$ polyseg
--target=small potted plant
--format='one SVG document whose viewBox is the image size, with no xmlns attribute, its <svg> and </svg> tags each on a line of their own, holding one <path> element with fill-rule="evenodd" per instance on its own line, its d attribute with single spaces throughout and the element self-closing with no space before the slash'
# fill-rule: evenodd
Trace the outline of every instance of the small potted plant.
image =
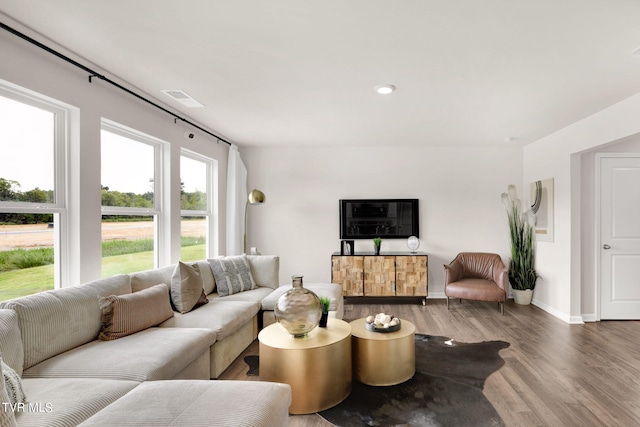
<svg viewBox="0 0 640 427">
<path fill-rule="evenodd" d="M 325 327 L 327 326 L 328 316 L 330 305 L 330 299 L 327 297 L 322 296 L 318 298 L 320 299 L 320 301 L 322 314 L 321 317 L 319 325 L 321 327 Z"/>
<path fill-rule="evenodd" d="M 374 251 L 375 255 L 379 255 L 380 254 L 380 250 L 382 239 L 379 237 L 377 237 L 373 239 L 374 247 Z"/>
</svg>

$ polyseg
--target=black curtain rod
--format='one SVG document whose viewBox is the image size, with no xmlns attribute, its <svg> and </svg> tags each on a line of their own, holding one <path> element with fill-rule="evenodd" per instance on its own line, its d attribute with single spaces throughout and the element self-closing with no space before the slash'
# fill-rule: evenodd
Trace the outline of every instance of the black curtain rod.
<svg viewBox="0 0 640 427">
<path fill-rule="evenodd" d="M 1 28 L 26 41 L 81 69 L 89 74 L 89 82 L 91 83 L 94 77 L 98 78 L 155 107 L 174 117 L 175 120 L 180 120 L 221 141 L 231 145 L 231 143 L 223 138 L 180 116 L 140 95 L 99 73 L 59 52 L 18 31 L 0 21 L 0 28 Z"/>
</svg>

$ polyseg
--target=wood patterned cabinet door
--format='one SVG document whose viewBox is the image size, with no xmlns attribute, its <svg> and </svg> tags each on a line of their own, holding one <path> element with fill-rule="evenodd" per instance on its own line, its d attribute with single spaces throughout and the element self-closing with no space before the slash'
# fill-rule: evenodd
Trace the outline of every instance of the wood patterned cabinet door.
<svg viewBox="0 0 640 427">
<path fill-rule="evenodd" d="M 364 256 L 364 296 L 396 296 L 395 256 Z"/>
<path fill-rule="evenodd" d="M 341 285 L 343 289 L 343 296 L 364 296 L 363 283 L 363 256 L 332 256 L 332 282 Z"/>
<path fill-rule="evenodd" d="M 427 296 L 427 256 L 396 256 L 396 296 Z"/>
</svg>

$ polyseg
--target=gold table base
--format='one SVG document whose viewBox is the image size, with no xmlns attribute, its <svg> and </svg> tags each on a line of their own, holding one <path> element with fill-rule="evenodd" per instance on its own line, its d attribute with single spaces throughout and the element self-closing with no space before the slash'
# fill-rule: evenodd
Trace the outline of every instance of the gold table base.
<svg viewBox="0 0 640 427">
<path fill-rule="evenodd" d="M 401 327 L 399 331 L 389 333 L 368 331 L 365 326 L 365 318 L 351 321 L 352 337 L 353 367 L 353 376 L 355 380 L 368 385 L 377 386 L 386 386 L 399 384 L 413 377 L 415 373 L 415 326 L 407 321 L 401 319 Z"/>
<path fill-rule="evenodd" d="M 334 406 L 343 401 L 351 393 L 352 370 L 351 347 L 351 328 L 347 322 L 329 317 L 326 328 L 316 328 L 303 338 L 293 338 L 277 323 L 264 328 L 258 335 L 259 343 L 260 379 L 266 381 L 286 383 L 292 387 L 292 402 L 288 412 L 292 414 L 308 414 L 324 410 Z"/>
</svg>

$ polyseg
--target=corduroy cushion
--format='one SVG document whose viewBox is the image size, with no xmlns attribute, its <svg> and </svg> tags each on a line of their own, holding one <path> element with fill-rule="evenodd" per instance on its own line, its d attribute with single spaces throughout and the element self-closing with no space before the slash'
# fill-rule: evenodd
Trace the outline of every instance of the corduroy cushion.
<svg viewBox="0 0 640 427">
<path fill-rule="evenodd" d="M 170 381 L 149 381 L 140 385 L 126 395 L 84 422 L 79 426 L 114 426 L 118 425 L 137 426 L 241 426 L 264 427 L 283 427 L 289 424 L 288 409 L 291 403 L 292 394 L 291 387 L 287 384 L 256 381 L 213 381 L 174 380 Z"/>
<path fill-rule="evenodd" d="M 183 314 L 192 310 L 197 304 L 201 305 L 208 302 L 203 289 L 203 283 L 199 267 L 197 263 L 190 264 L 186 264 L 182 262 L 178 262 L 173 273 L 171 281 L 171 299 L 177 311 Z"/>
<path fill-rule="evenodd" d="M 0 309 L 0 349 L 4 362 L 12 368 L 18 375 L 22 375 L 24 358 L 24 347 L 22 342 L 17 313 L 13 310 L 7 309 Z"/>
<path fill-rule="evenodd" d="M 119 295 L 132 293 L 129 275 L 117 275 L 78 286 L 68 287 L 38 293 L 0 303 L 0 308 L 13 309 L 17 314 L 24 351 L 24 369 L 27 369 L 45 360 L 96 339 L 101 329 L 101 310 L 98 303 L 98 295 Z"/>
<path fill-rule="evenodd" d="M 222 297 L 249 290 L 255 289 L 257 286 L 253 278 L 246 255 L 234 256 L 218 257 L 208 260 L 215 279 L 218 295 Z"/>
<path fill-rule="evenodd" d="M 247 255 L 248 262 L 251 270 L 252 276 L 259 287 L 269 287 L 274 289 L 279 286 L 279 257 L 274 255 Z"/>
<path fill-rule="evenodd" d="M 138 292 L 120 296 L 114 295 L 99 298 L 99 303 L 102 310 L 102 328 L 98 338 L 103 341 L 114 340 L 135 333 L 159 324 L 174 315 L 168 296 L 168 287 L 164 284 L 159 284 Z"/>
</svg>

